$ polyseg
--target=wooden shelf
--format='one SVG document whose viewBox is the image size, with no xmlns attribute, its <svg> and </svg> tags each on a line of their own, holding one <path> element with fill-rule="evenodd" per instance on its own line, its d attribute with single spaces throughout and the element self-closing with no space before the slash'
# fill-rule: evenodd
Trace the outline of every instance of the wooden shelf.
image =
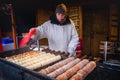
<svg viewBox="0 0 120 80">
<path fill-rule="evenodd" d="M 82 11 L 81 6 L 73 6 L 68 9 L 68 11 L 69 9 L 68 14 L 70 18 L 73 22 L 77 30 L 79 36 L 82 40 Z"/>
<path fill-rule="evenodd" d="M 110 24 L 109 22 L 110 26 L 110 33 L 109 38 L 110 36 L 110 41 L 118 41 L 119 40 L 118 37 L 119 33 L 118 29 L 119 25 L 118 26 L 119 23 L 118 16 L 119 18 L 118 13 L 118 5 L 113 4 L 111 5 L 110 6 L 110 11 L 109 9 L 110 13 L 109 11 L 110 15 L 109 14 L 110 18 L 110 22 L 109 20 Z"/>
</svg>

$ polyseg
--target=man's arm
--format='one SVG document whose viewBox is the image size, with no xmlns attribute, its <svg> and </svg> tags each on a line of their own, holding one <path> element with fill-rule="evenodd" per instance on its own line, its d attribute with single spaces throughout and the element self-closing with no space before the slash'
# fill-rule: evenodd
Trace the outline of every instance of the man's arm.
<svg viewBox="0 0 120 80">
<path fill-rule="evenodd" d="M 75 50 L 78 42 L 78 35 L 76 30 L 74 26 L 72 30 L 71 40 L 68 46 L 69 58 L 71 56 L 75 56 L 76 54 Z"/>
<path fill-rule="evenodd" d="M 42 25 L 35 28 L 31 28 L 30 30 L 35 29 L 36 31 L 36 33 L 30 38 L 37 40 L 44 38 L 46 38 L 46 32 L 47 30 L 46 29 L 47 23 L 46 23 L 42 24 Z"/>
</svg>

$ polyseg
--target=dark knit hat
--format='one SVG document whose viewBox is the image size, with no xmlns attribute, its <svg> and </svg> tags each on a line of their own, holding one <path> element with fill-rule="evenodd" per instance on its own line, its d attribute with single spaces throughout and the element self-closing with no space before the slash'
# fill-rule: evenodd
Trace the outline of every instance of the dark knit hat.
<svg viewBox="0 0 120 80">
<path fill-rule="evenodd" d="M 57 5 L 55 12 L 57 13 L 66 14 L 67 13 L 67 9 L 66 5 L 62 3 L 62 4 Z"/>
</svg>

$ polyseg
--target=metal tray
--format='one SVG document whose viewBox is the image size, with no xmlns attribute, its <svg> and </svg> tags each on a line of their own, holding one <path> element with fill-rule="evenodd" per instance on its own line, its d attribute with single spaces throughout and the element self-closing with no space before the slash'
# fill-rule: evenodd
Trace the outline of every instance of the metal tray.
<svg viewBox="0 0 120 80">
<path fill-rule="evenodd" d="M 13 56 L 11 55 L 19 54 L 25 52 L 30 51 L 29 47 L 26 47 L 22 48 L 16 49 L 8 51 L 7 51 L 0 53 L 0 80 L 54 80 L 54 79 L 49 77 L 45 75 L 40 74 L 35 71 L 33 71 L 24 67 L 18 65 L 8 61 L 4 60 L 4 57 Z"/>
<path fill-rule="evenodd" d="M 56 80 L 53 78 L 51 78 L 45 75 L 39 74 L 36 69 L 35 71 L 34 71 L 18 65 L 8 61 L 4 60 L 5 57 L 11 56 L 17 54 L 21 54 L 21 53 L 30 51 L 29 47 L 25 47 L 17 49 L 16 49 L 8 51 L 7 51 L 0 53 L 0 80 Z M 120 78 L 119 73 L 120 75 L 120 67 L 112 66 L 98 62 L 95 63 L 97 63 L 97 67 L 89 74 L 88 75 L 84 80 L 119 80 Z M 53 65 L 51 64 L 48 65 L 44 67 L 41 68 L 44 68 L 48 66 Z"/>
</svg>

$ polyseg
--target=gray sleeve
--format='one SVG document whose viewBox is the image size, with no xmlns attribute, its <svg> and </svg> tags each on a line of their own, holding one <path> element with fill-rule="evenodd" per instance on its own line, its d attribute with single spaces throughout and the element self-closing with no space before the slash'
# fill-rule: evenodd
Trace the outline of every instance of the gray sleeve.
<svg viewBox="0 0 120 80">
<path fill-rule="evenodd" d="M 36 29 L 36 33 L 32 36 L 32 39 L 38 40 L 43 38 L 47 38 L 47 34 L 46 36 L 47 30 L 47 23 L 46 23 L 42 24 L 42 25 L 37 27 Z"/>
<path fill-rule="evenodd" d="M 75 50 L 78 43 L 78 35 L 76 30 L 74 26 L 72 30 L 71 40 L 68 46 L 68 52 L 71 54 L 68 56 L 74 56 L 75 54 Z"/>
</svg>

